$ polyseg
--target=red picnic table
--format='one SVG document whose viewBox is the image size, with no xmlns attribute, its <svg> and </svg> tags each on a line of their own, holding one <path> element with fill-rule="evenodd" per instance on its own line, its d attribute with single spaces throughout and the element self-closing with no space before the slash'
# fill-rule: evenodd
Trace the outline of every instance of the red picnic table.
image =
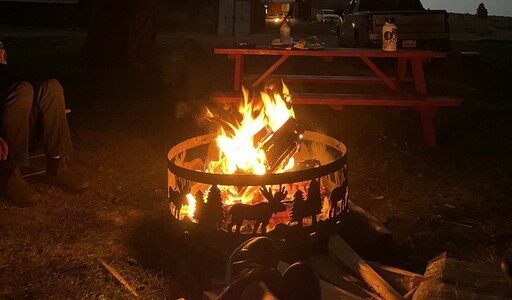
<svg viewBox="0 0 512 300">
<path fill-rule="evenodd" d="M 293 94 L 293 103 L 299 105 L 326 105 L 340 110 L 345 106 L 374 106 L 403 107 L 411 107 L 420 112 L 425 144 L 430 147 L 435 147 L 436 143 L 433 120 L 439 107 L 460 107 L 462 100 L 457 97 L 449 97 L 429 96 L 425 79 L 423 64 L 431 61 L 432 58 L 446 58 L 446 53 L 427 50 L 401 50 L 394 52 L 387 52 L 377 49 L 328 48 L 321 50 L 296 50 L 257 48 L 251 49 L 229 48 L 216 48 L 213 53 L 227 55 L 231 59 L 235 59 L 233 92 L 240 91 L 244 76 L 243 72 L 244 56 L 250 55 L 261 56 L 274 56 L 278 59 L 253 81 L 248 85 L 252 88 L 259 87 L 269 76 L 283 78 L 287 82 L 297 82 L 343 84 L 361 84 L 366 85 L 383 84 L 389 88 L 391 95 L 351 94 L 329 94 L 325 93 Z M 300 57 L 316 57 L 331 62 L 334 57 L 357 58 L 361 59 L 375 75 L 374 77 L 348 76 L 292 75 L 271 75 L 291 56 Z M 396 77 L 390 77 L 371 60 L 375 58 L 388 58 L 397 60 L 396 71 Z M 240 94 L 213 94 L 211 100 L 221 103 L 236 103 L 240 101 Z M 403 86 L 409 64 L 411 65 L 415 91 L 411 93 L 404 90 Z"/>
</svg>

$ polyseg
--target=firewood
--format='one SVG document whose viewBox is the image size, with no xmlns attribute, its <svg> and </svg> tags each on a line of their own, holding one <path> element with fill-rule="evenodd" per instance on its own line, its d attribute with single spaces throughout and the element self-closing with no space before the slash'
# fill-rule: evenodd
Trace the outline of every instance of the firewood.
<svg viewBox="0 0 512 300">
<path fill-rule="evenodd" d="M 419 300 L 436 298 L 465 299 L 512 299 L 512 292 L 510 278 L 505 274 L 496 266 L 488 264 L 474 263 L 447 257 L 446 252 L 431 260 L 428 264 L 424 275 L 426 279 L 419 286 L 412 299 Z"/>
<path fill-rule="evenodd" d="M 404 296 L 404 300 L 409 300 L 413 299 L 413 297 L 418 288 L 419 287 L 415 287 L 415 288 L 411 290 L 407 293 Z"/>
<path fill-rule="evenodd" d="M 425 279 L 423 275 L 400 269 L 395 267 L 387 266 L 381 264 L 376 262 L 366 261 L 373 269 L 395 289 L 400 293 L 404 295 L 417 288 Z"/>
<path fill-rule="evenodd" d="M 374 249 L 387 249 L 392 242 L 392 233 L 377 219 L 362 208 L 353 202 L 349 200 L 349 210 L 343 217 L 341 230 L 337 233 L 346 241 L 359 253 L 364 256 L 371 256 L 375 255 Z"/>
<path fill-rule="evenodd" d="M 140 296 L 138 294 L 124 278 L 111 266 L 103 260 L 99 259 L 100 262 L 105 269 L 120 283 L 135 297 L 136 297 Z"/>
<path fill-rule="evenodd" d="M 330 283 L 320 279 L 320 283 L 322 292 L 322 300 L 325 299 L 336 299 L 357 300 L 364 300 L 365 298 L 360 297 L 340 288 Z"/>
<path fill-rule="evenodd" d="M 355 277 L 347 270 L 343 268 L 339 268 L 333 260 L 326 256 L 312 256 L 310 260 L 311 265 L 320 278 L 342 289 L 352 293 L 363 298 L 382 299 L 377 294 L 366 288 L 366 283 Z"/>
<path fill-rule="evenodd" d="M 392 233 L 376 218 L 361 207 L 350 200 L 349 205 L 351 213 L 356 216 L 357 220 L 362 223 L 368 228 L 367 230 L 375 232 L 376 235 L 381 236 L 391 237 Z"/>
<path fill-rule="evenodd" d="M 339 235 L 333 235 L 329 237 L 328 247 L 329 251 L 340 261 L 359 276 L 381 296 L 385 299 L 402 299 L 402 296 L 394 289 L 379 275 L 362 259 L 358 255 Z"/>
</svg>

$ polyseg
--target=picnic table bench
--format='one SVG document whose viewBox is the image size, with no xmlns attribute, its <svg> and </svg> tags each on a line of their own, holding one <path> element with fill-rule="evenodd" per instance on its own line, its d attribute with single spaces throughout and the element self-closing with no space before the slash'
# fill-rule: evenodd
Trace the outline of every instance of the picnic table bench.
<svg viewBox="0 0 512 300">
<path fill-rule="evenodd" d="M 347 94 L 315 93 L 293 94 L 292 97 L 294 105 L 326 105 L 338 110 L 346 106 L 383 106 L 399 108 L 404 107 L 411 107 L 420 113 L 425 145 L 435 148 L 436 142 L 433 120 L 439 107 L 460 107 L 463 100 L 458 97 L 448 96 L 429 96 L 425 79 L 423 64 L 430 61 L 434 58 L 445 58 L 447 53 L 425 50 L 401 50 L 394 52 L 385 52 L 379 49 L 328 48 L 316 51 L 258 48 L 249 49 L 229 48 L 216 48 L 213 53 L 227 56 L 235 61 L 233 80 L 233 91 L 229 93 L 214 93 L 210 99 L 218 103 L 236 103 L 240 101 L 242 81 L 244 77 L 244 56 L 275 56 L 277 60 L 261 74 L 254 76 L 247 86 L 251 88 L 257 88 L 267 79 L 273 77 L 281 78 L 287 83 L 295 82 L 310 83 L 347 84 L 373 85 L 378 84 L 387 86 L 389 94 Z M 335 76 L 284 74 L 277 75 L 273 73 L 290 57 L 317 57 L 326 61 L 332 61 L 334 57 L 349 58 L 360 58 L 375 76 L 371 77 L 353 76 Z M 377 58 L 397 59 L 395 78 L 388 75 L 371 60 Z M 409 63 L 412 70 L 412 80 L 416 91 L 410 92 L 404 89 L 404 84 L 407 80 L 407 70 Z"/>
</svg>

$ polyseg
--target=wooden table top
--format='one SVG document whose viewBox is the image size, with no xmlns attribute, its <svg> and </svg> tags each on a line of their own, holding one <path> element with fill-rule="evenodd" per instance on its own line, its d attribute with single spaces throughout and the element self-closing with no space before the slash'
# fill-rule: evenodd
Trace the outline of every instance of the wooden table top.
<svg viewBox="0 0 512 300">
<path fill-rule="evenodd" d="M 429 50 L 399 50 L 395 52 L 387 52 L 380 49 L 360 48 L 327 48 L 319 50 L 303 50 L 293 49 L 289 50 L 285 49 L 274 49 L 266 47 L 266 48 L 214 48 L 214 54 L 237 55 L 269 55 L 280 56 L 284 55 L 295 56 L 305 56 L 328 57 L 380 57 L 403 58 L 445 58 L 447 53 Z"/>
</svg>

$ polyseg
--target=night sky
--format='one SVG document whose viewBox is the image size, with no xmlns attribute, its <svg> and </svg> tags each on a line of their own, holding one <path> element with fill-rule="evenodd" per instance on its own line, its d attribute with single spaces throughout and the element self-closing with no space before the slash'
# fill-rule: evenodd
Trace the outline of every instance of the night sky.
<svg viewBox="0 0 512 300">
<path fill-rule="evenodd" d="M 479 4 L 480 3 L 484 3 L 488 11 L 489 15 L 508 16 L 512 16 L 512 0 L 422 0 L 421 2 L 423 3 L 425 8 L 436 9 L 445 9 L 450 12 L 469 13 L 474 14 Z"/>
</svg>

